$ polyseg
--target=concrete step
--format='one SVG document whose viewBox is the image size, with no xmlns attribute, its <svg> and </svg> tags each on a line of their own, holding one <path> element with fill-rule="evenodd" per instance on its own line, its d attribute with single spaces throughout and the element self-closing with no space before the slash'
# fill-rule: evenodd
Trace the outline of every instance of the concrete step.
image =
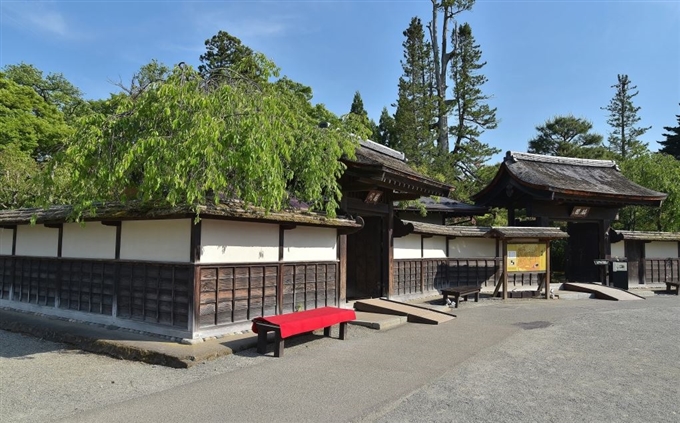
<svg viewBox="0 0 680 423">
<path fill-rule="evenodd" d="M 356 311 L 356 320 L 347 323 L 362 326 L 378 330 L 384 330 L 403 325 L 403 324 L 407 323 L 407 316 L 400 316 L 387 314 L 366 312 L 362 311 Z"/>
</svg>

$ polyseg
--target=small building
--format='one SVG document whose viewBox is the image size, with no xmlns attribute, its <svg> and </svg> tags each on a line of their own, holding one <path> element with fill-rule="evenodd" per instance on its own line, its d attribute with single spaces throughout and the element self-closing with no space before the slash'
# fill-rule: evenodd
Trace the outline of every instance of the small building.
<svg viewBox="0 0 680 423">
<path fill-rule="evenodd" d="M 567 158 L 515 152 L 507 152 L 505 158 L 491 183 L 472 197 L 476 204 L 482 206 L 502 207 L 508 209 L 508 221 L 511 226 L 517 226 L 516 214 L 521 210 L 527 217 L 534 218 L 535 226 L 548 226 L 553 222 L 566 222 L 568 237 L 566 276 L 568 281 L 583 282 L 605 282 L 605 267 L 595 265 L 597 259 L 608 259 L 611 255 L 611 244 L 609 238 L 609 230 L 621 207 L 631 205 L 659 207 L 668 195 L 640 186 L 623 176 L 614 161 Z"/>
<path fill-rule="evenodd" d="M 407 298 L 435 294 L 446 288 L 475 285 L 484 288 L 492 289 L 495 293 L 502 292 L 505 298 L 509 283 L 513 289 L 532 287 L 538 290 L 542 283 L 549 284 L 549 242 L 554 239 L 565 238 L 569 236 L 558 228 L 479 227 L 475 226 L 446 226 L 417 222 L 404 221 L 405 226 L 409 228 L 409 233 L 394 240 L 394 264 L 395 298 Z M 537 251 L 530 254 L 538 258 L 528 266 L 524 265 L 524 257 L 523 251 Z M 509 250 L 515 252 L 514 257 L 523 260 L 507 260 Z"/>
<path fill-rule="evenodd" d="M 680 281 L 680 233 L 633 231 L 626 231 L 621 230 L 610 233 L 611 245 L 611 257 L 625 259 L 628 264 L 629 285 L 638 284 L 676 282 Z"/>
</svg>

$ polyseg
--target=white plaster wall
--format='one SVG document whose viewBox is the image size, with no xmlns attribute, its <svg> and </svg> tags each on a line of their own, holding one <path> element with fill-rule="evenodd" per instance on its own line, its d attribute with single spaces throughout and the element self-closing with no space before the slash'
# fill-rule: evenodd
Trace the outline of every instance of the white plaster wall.
<svg viewBox="0 0 680 423">
<path fill-rule="evenodd" d="M 278 262 L 279 225 L 248 222 L 202 219 L 201 252 L 200 263 L 233 263 L 256 262 Z"/>
<path fill-rule="evenodd" d="M 157 261 L 190 262 L 190 237 L 192 220 L 188 219 L 155 220 L 133 221 L 123 221 L 121 231 L 121 248 L 120 255 L 121 259 Z"/>
<path fill-rule="evenodd" d="M 423 241 L 423 258 L 446 258 L 446 238 L 441 236 L 434 236 L 430 238 L 425 238 Z"/>
<path fill-rule="evenodd" d="M 492 238 L 470 238 L 461 237 L 449 240 L 449 258 L 461 258 L 494 257 L 496 256 L 496 240 Z"/>
<path fill-rule="evenodd" d="M 410 234 L 406 236 L 398 238 L 394 238 L 393 243 L 393 258 L 396 259 L 422 258 L 421 247 L 421 235 L 417 234 Z"/>
<path fill-rule="evenodd" d="M 624 241 L 619 241 L 619 242 L 611 244 L 611 256 L 614 257 L 625 257 L 625 245 Z"/>
<path fill-rule="evenodd" d="M 14 230 L 10 229 L 6 229 L 0 228 L 0 255 L 11 255 L 12 253 L 13 234 Z"/>
<path fill-rule="evenodd" d="M 654 241 L 649 243 L 645 244 L 645 258 L 678 258 L 678 242 L 668 242 Z"/>
<path fill-rule="evenodd" d="M 63 228 L 62 251 L 62 257 L 104 259 L 115 259 L 116 227 L 102 225 L 100 222 L 87 222 L 84 226 L 78 223 L 64 223 Z"/>
<path fill-rule="evenodd" d="M 283 261 L 333 261 L 337 259 L 337 230 L 332 228 L 306 227 L 297 227 L 294 229 L 284 231 L 284 244 Z"/>
<path fill-rule="evenodd" d="M 57 257 L 58 249 L 58 229 L 52 228 L 47 228 L 43 225 L 19 225 L 17 228 L 16 254 L 25 256 L 48 257 Z"/>
</svg>

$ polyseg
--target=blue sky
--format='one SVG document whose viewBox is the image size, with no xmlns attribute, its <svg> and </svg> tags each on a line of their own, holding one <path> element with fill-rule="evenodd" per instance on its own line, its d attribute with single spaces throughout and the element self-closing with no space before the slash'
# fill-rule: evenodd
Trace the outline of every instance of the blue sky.
<svg viewBox="0 0 680 423">
<path fill-rule="evenodd" d="M 0 66 L 22 62 L 33 64 L 45 72 L 61 72 L 90 98 L 103 98 L 118 89 L 111 82 L 128 82 L 135 71 L 154 58 L 170 65 L 183 61 L 197 66 L 206 40 L 222 29 L 240 38 L 245 44 L 269 57 L 292 79 L 312 87 L 315 103 L 323 103 L 337 115 L 348 112 L 355 91 L 360 91 L 369 115 L 377 121 L 382 108 L 395 102 L 401 67 L 403 32 L 413 15 L 427 22 L 432 13 L 430 0 L 396 1 L 114 1 L 22 1 L 0 0 Z M 640 107 L 641 125 L 653 127 L 643 138 L 656 151 L 664 126 L 675 126 L 680 107 L 680 1 L 552 1 L 548 0 L 504 1 L 478 0 L 472 11 L 461 16 L 460 21 L 468 21 L 488 63 L 483 71 L 489 80 L 484 89 L 492 98 L 490 105 L 498 108 L 499 128 L 484 134 L 482 140 L 503 150 L 526 151 L 528 141 L 535 133 L 535 126 L 556 115 L 571 114 L 591 120 L 597 132 L 607 135 L 606 112 L 600 109 L 610 101 L 618 74 L 627 74 L 640 92 L 633 102 Z"/>
</svg>

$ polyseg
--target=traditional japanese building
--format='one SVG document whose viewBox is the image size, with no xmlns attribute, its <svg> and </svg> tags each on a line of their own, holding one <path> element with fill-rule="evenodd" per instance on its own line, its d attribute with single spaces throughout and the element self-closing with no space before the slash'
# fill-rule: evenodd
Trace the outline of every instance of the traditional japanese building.
<svg viewBox="0 0 680 423">
<path fill-rule="evenodd" d="M 502 207 L 508 209 L 508 222 L 512 225 L 518 224 L 517 217 L 520 211 L 525 217 L 534 218 L 535 226 L 547 226 L 552 222 L 566 222 L 569 235 L 566 274 L 568 281 L 592 282 L 605 280 L 605 267 L 595 265 L 596 259 L 608 259 L 612 256 L 609 230 L 621 207 L 631 205 L 659 207 L 668 195 L 640 186 L 623 176 L 614 161 L 568 158 L 513 152 L 508 152 L 492 182 L 473 197 L 476 204 L 482 206 Z"/>
</svg>

